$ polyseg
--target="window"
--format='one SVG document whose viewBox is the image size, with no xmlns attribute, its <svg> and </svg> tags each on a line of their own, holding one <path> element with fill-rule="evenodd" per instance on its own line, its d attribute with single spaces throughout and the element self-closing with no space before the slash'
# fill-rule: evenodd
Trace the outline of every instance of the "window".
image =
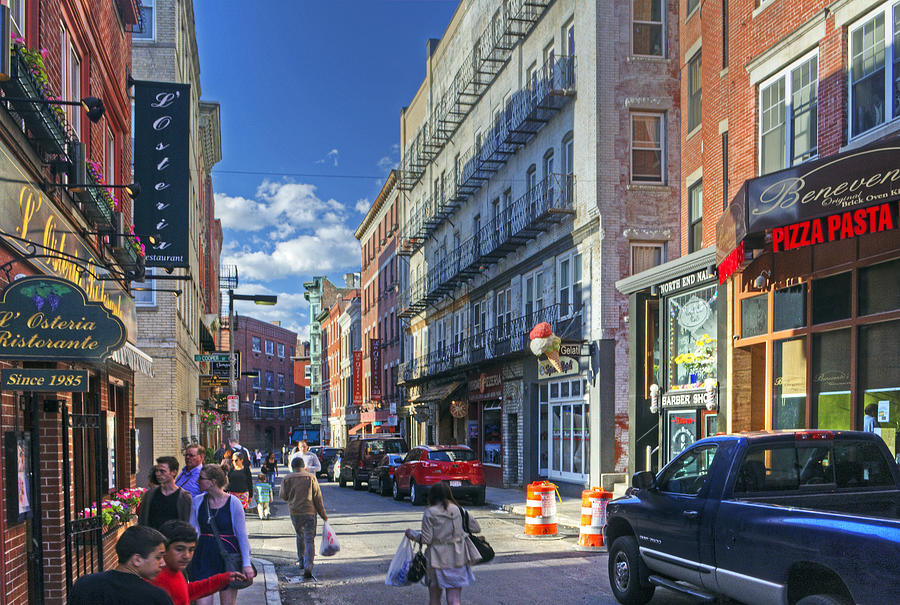
<svg viewBox="0 0 900 605">
<path fill-rule="evenodd" d="M 305 365 L 307 366 L 304 366 L 304 379 L 309 381 L 310 377 L 311 369 L 309 365 Z"/>
<path fill-rule="evenodd" d="M 700 0 L 686 0 L 686 16 L 690 16 L 700 5 Z"/>
<path fill-rule="evenodd" d="M 539 311 L 544 307 L 543 300 L 543 272 L 539 270 L 525 276 L 524 280 L 523 307 L 523 312 L 526 319 L 526 324 L 530 326 L 535 324 L 531 320 L 532 313 Z"/>
<path fill-rule="evenodd" d="M 80 59 L 71 43 L 71 38 L 65 28 L 61 27 L 60 34 L 61 88 L 63 100 L 72 101 L 81 101 L 81 63 Z M 80 119 L 82 110 L 81 105 L 67 106 L 65 110 L 67 121 L 80 141 L 81 137 Z"/>
<path fill-rule="evenodd" d="M 688 190 L 689 206 L 688 218 L 689 222 L 688 245 L 688 253 L 698 251 L 702 246 L 702 223 L 703 211 L 702 180 L 701 180 L 690 186 Z"/>
<path fill-rule="evenodd" d="M 544 179 L 548 179 L 553 173 L 554 166 L 553 163 L 553 149 L 551 148 L 545 152 L 543 159 L 543 175 Z"/>
<path fill-rule="evenodd" d="M 581 262 L 582 258 L 580 253 L 566 255 L 558 261 L 559 309 L 559 316 L 562 318 L 570 316 L 581 310 L 582 271 Z"/>
<path fill-rule="evenodd" d="M 285 357 L 285 346 L 282 342 L 277 344 L 278 357 L 283 358 Z"/>
<path fill-rule="evenodd" d="M 575 57 L 575 27 L 573 23 L 570 23 L 566 29 L 566 51 L 569 57 Z"/>
<path fill-rule="evenodd" d="M 251 375 L 251 381 L 253 389 L 258 390 L 261 388 L 261 380 L 260 376 L 261 374 L 259 370 L 255 370 L 255 373 Z"/>
<path fill-rule="evenodd" d="M 141 282 L 133 282 L 132 287 L 136 306 L 156 306 L 156 296 L 155 287 L 156 281 L 152 279 L 155 269 L 151 267 L 147 267 L 145 274 L 145 280 Z M 135 288 L 141 288 L 139 291 Z"/>
<path fill-rule="evenodd" d="M 698 495 L 707 481 L 709 469 L 715 457 L 717 449 L 717 444 L 707 444 L 691 448 L 685 451 L 674 461 L 668 467 L 660 477 L 658 484 L 660 491 L 671 493 L 689 495 Z"/>
<path fill-rule="evenodd" d="M 631 178 L 632 182 L 665 183 L 665 176 L 663 170 L 663 155 L 664 143 L 663 114 L 632 113 L 632 145 Z"/>
<path fill-rule="evenodd" d="M 486 316 L 485 301 L 480 301 L 473 304 L 472 319 L 474 342 L 476 348 L 484 347 L 484 333 Z"/>
<path fill-rule="evenodd" d="M 729 164 L 728 151 L 729 153 L 728 136 L 728 132 L 727 130 L 722 133 L 721 138 L 722 168 L 722 191 L 723 209 L 727 208 L 729 201 L 728 196 L 729 180 L 728 176 Z"/>
<path fill-rule="evenodd" d="M 274 355 L 274 342 L 266 339 L 265 344 L 265 353 L 268 355 Z"/>
<path fill-rule="evenodd" d="M 507 287 L 498 291 L 495 296 L 496 322 L 496 335 L 498 339 L 504 339 L 509 336 L 509 331 L 511 319 L 511 289 Z"/>
<path fill-rule="evenodd" d="M 674 362 L 668 364 L 668 390 L 700 387 L 707 377 L 717 377 L 717 342 L 715 337 L 717 333 L 717 286 L 708 286 L 703 288 L 669 297 L 666 302 L 665 327 L 670 335 L 668 339 L 668 358 Z"/>
<path fill-rule="evenodd" d="M 664 56 L 664 43 L 663 0 L 633 0 L 633 17 L 632 24 L 633 28 L 632 49 L 634 55 Z"/>
<path fill-rule="evenodd" d="M 636 274 L 656 266 L 662 263 L 663 253 L 663 244 L 659 243 L 641 243 L 639 244 L 631 243 L 631 274 Z"/>
<path fill-rule="evenodd" d="M 285 375 L 282 373 L 278 373 L 277 378 L 277 383 L 278 391 L 281 392 L 285 392 Z"/>
<path fill-rule="evenodd" d="M 155 35 L 155 0 L 141 0 L 141 29 L 135 29 L 132 34 L 132 39 L 153 40 Z"/>
<path fill-rule="evenodd" d="M 722 0 L 722 68 L 725 69 L 729 67 L 729 13 L 728 4 L 729 0 Z"/>
<path fill-rule="evenodd" d="M 760 174 L 767 174 L 803 162 L 817 154 L 817 55 L 813 54 L 792 65 L 764 83 L 760 88 Z"/>
<path fill-rule="evenodd" d="M 482 461 L 485 465 L 496 466 L 500 467 L 502 459 L 502 432 L 501 407 L 500 403 L 486 403 L 482 412 L 482 433 L 483 437 L 482 452 Z"/>
<path fill-rule="evenodd" d="M 252 351 L 255 352 L 261 352 L 261 339 L 258 337 L 253 336 L 255 337 L 252 337 Z"/>
<path fill-rule="evenodd" d="M 8 4 L 10 9 L 11 26 L 20 36 L 25 37 L 25 0 L 10 0 Z"/>
<path fill-rule="evenodd" d="M 553 478 L 578 480 L 587 478 L 589 471 L 590 436 L 589 431 L 589 407 L 587 399 L 586 382 L 580 378 L 572 380 L 567 379 L 541 383 L 539 387 L 538 448 L 539 474 Z"/>
<path fill-rule="evenodd" d="M 261 404 L 260 400 L 253 400 L 253 418 L 262 418 Z M 257 430 L 260 427 L 257 425 Z"/>
<path fill-rule="evenodd" d="M 900 53 L 896 50 L 900 45 L 900 5 L 885 4 L 869 17 L 849 30 L 850 74 L 849 78 L 851 137 L 856 136 L 900 115 L 900 93 L 894 81 L 900 76 Z"/>
<path fill-rule="evenodd" d="M 111 130 L 107 128 L 105 132 L 106 136 L 104 153 L 105 159 L 104 176 L 107 184 L 113 184 L 117 183 L 115 165 L 116 165 L 115 138 Z"/>
<path fill-rule="evenodd" d="M 572 132 L 569 132 L 564 138 L 562 142 L 562 163 L 563 173 L 567 175 L 574 175 L 574 136 Z"/>
<path fill-rule="evenodd" d="M 701 124 L 702 110 L 701 56 L 703 52 L 699 51 L 688 61 L 688 132 L 690 133 Z"/>
</svg>

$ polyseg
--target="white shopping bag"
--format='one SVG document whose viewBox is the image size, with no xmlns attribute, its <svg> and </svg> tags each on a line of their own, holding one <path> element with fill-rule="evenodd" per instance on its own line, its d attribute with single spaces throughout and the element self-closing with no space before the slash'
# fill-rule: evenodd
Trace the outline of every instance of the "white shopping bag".
<svg viewBox="0 0 900 605">
<path fill-rule="evenodd" d="M 327 521 L 323 523 L 323 527 L 319 554 L 323 556 L 331 556 L 340 551 L 340 546 L 338 540 L 334 531 Z"/>
<path fill-rule="evenodd" d="M 412 562 L 414 554 L 411 541 L 404 537 L 393 558 L 389 567 L 385 580 L 385 584 L 389 586 L 408 586 L 412 584 L 408 578 L 408 572 Z"/>
</svg>

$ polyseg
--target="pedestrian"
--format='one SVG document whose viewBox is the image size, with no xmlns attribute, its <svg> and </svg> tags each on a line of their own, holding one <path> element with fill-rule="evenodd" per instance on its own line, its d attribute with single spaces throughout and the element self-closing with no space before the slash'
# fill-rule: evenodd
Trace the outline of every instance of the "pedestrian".
<svg viewBox="0 0 900 605">
<path fill-rule="evenodd" d="M 185 464 L 181 472 L 176 479 L 175 484 L 191 494 L 192 497 L 200 494 L 200 490 L 197 484 L 197 479 L 200 473 L 205 454 L 205 449 L 201 446 L 197 444 L 193 444 L 184 449 L 184 454 Z"/>
<path fill-rule="evenodd" d="M 157 459 L 153 471 L 154 478 L 157 485 L 144 493 L 141 499 L 138 510 L 138 524 L 148 526 L 158 530 L 165 522 L 173 519 L 185 521 L 189 519 L 192 499 L 191 494 L 176 485 L 175 479 L 179 465 L 177 459 L 171 456 L 164 456 Z"/>
<path fill-rule="evenodd" d="M 311 579 L 315 552 L 314 542 L 316 531 L 317 519 L 316 514 L 320 515 L 324 521 L 328 520 L 320 488 L 315 476 L 306 471 L 303 458 L 298 456 L 293 459 L 291 463 L 292 472 L 283 479 L 281 490 L 281 498 L 289 504 L 291 520 L 296 534 L 297 553 L 299 566 L 304 570 L 304 579 Z"/>
<path fill-rule="evenodd" d="M 164 551 L 165 537 L 158 531 L 148 526 L 131 526 L 124 530 L 115 545 L 118 564 L 114 569 L 81 577 L 74 583 L 68 597 L 68 605 L 172 605 L 172 601 L 165 591 L 151 584 L 148 580 L 153 580 L 160 572 L 164 565 Z"/>
<path fill-rule="evenodd" d="M 201 489 L 205 492 L 193 499 L 190 523 L 198 533 L 199 537 L 193 559 L 188 568 L 190 577 L 194 580 L 202 580 L 230 570 L 226 568 L 226 563 L 223 559 L 220 548 L 227 553 L 241 553 L 242 574 L 250 580 L 255 576 L 250 559 L 250 547 L 242 504 L 238 498 L 223 491 L 227 484 L 227 478 L 221 466 L 217 465 L 204 465 L 199 478 Z M 238 589 L 227 587 L 219 591 L 220 605 L 235 605 Z M 210 595 L 197 599 L 197 605 L 213 605 L 213 599 Z M 217 544 L 216 533 L 220 537 Z"/>
<path fill-rule="evenodd" d="M 283 444 L 281 450 L 281 462 L 286 465 L 287 465 L 288 462 L 287 457 L 287 446 Z"/>
<path fill-rule="evenodd" d="M 232 457 L 233 468 L 227 473 L 228 481 L 228 487 L 227 491 L 238 498 L 246 511 L 249 507 L 250 496 L 253 488 L 253 484 L 249 461 L 243 452 L 236 452 Z"/>
<path fill-rule="evenodd" d="M 251 455 L 250 451 L 239 443 L 237 439 L 229 439 L 229 449 L 234 453 L 243 452 L 248 462 L 250 459 Z"/>
<path fill-rule="evenodd" d="M 270 518 L 270 504 L 272 497 L 272 486 L 267 480 L 267 476 L 263 473 L 258 474 L 258 482 L 254 488 L 257 504 L 257 510 L 260 520 L 266 520 Z"/>
<path fill-rule="evenodd" d="M 220 443 L 219 448 L 214 452 L 213 457 L 216 464 L 221 464 L 227 450 L 225 443 Z"/>
<path fill-rule="evenodd" d="M 305 469 L 312 475 L 317 476 L 321 471 L 321 463 L 316 454 L 309 451 L 309 445 L 305 440 L 301 440 L 298 444 L 296 452 L 292 454 L 291 461 L 297 457 L 303 457 Z"/>
<path fill-rule="evenodd" d="M 198 540 L 198 534 L 188 522 L 173 520 L 162 525 L 161 532 L 166 538 L 164 560 L 165 564 L 162 570 L 151 583 L 165 590 L 175 605 L 189 605 L 190 602 L 215 593 L 228 586 L 231 581 L 245 581 L 245 577 L 241 572 L 233 571 L 221 573 L 202 580 L 188 582 L 184 572 L 192 560 Z"/>
<path fill-rule="evenodd" d="M 275 479 L 278 475 L 278 465 L 275 459 L 275 453 L 269 452 L 266 457 L 266 458 L 261 467 L 261 471 L 265 474 L 267 482 L 273 486 L 275 483 Z"/>
<path fill-rule="evenodd" d="M 440 605 L 442 590 L 447 590 L 447 605 L 460 605 L 462 587 L 471 585 L 475 579 L 470 566 L 481 560 L 481 556 L 463 528 L 461 507 L 456 503 L 449 485 L 445 480 L 433 485 L 428 491 L 427 506 L 423 515 L 420 531 L 407 529 L 404 535 L 411 540 L 428 545 L 425 554 L 427 565 L 425 582 L 429 589 L 429 605 Z M 476 532 L 482 530 L 474 516 L 469 516 L 469 531 Z"/>
</svg>

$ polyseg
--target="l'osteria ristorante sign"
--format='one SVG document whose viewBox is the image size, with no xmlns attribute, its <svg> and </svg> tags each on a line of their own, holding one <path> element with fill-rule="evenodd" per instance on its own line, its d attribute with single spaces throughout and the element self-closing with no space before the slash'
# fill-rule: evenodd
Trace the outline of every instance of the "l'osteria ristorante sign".
<svg viewBox="0 0 900 605">
<path fill-rule="evenodd" d="M 126 329 L 122 322 L 100 303 L 89 301 L 85 292 L 78 286 L 65 280 L 49 276 L 33 276 L 14 281 L 4 289 L 0 298 L 0 358 L 55 361 L 104 361 L 111 353 L 124 345 L 126 340 Z"/>
</svg>

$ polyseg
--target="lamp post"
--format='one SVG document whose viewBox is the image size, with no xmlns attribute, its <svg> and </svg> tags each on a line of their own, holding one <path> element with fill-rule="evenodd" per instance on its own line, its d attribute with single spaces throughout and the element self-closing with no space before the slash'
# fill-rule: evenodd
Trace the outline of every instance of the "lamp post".
<svg viewBox="0 0 900 605">
<path fill-rule="evenodd" d="M 229 385 L 232 395 L 239 395 L 234 365 L 234 317 L 233 306 L 234 300 L 238 300 L 251 301 L 258 305 L 275 305 L 277 302 L 277 296 L 271 295 L 247 295 L 235 294 L 233 289 L 228 289 L 229 305 L 228 321 L 229 339 Z M 237 427 L 239 420 L 239 411 L 236 419 L 231 426 L 231 438 L 238 442 L 239 434 Z"/>
</svg>

